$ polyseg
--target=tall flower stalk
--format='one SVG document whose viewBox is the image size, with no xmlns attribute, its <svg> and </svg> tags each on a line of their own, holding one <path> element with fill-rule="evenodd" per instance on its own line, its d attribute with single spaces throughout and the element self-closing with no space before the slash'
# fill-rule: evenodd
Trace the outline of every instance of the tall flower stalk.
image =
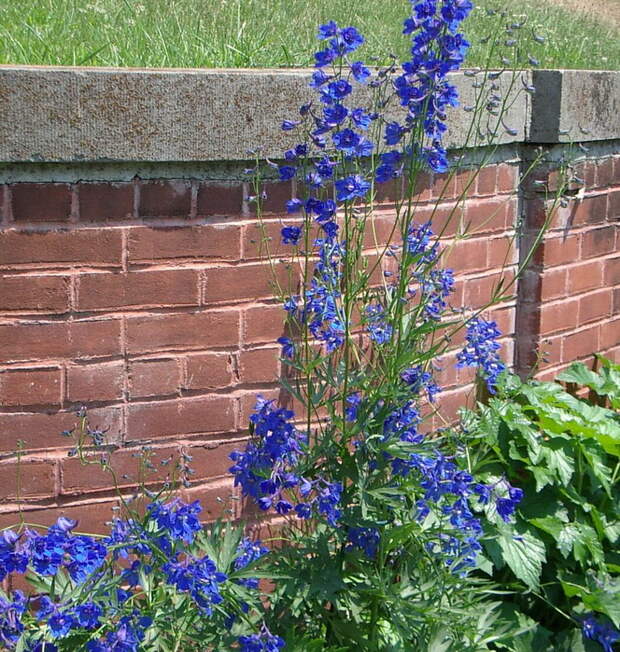
<svg viewBox="0 0 620 652">
<path fill-rule="evenodd" d="M 315 95 L 282 129 L 299 137 L 278 163 L 268 163 L 282 182 L 292 182 L 296 196 L 285 204 L 288 217 L 280 230 L 291 280 L 289 288 L 279 287 L 286 324 L 280 343 L 286 393 L 298 407 L 296 413 L 260 397 L 252 419 L 251 440 L 245 450 L 233 453 L 231 470 L 244 495 L 266 513 L 278 515 L 285 545 L 279 569 L 292 579 L 279 582 L 273 603 L 279 619 L 301 636 L 324 637 L 328 645 L 356 644 L 379 650 L 397 641 L 405 649 L 428 644 L 443 621 L 447 640 L 470 640 L 472 611 L 462 608 L 478 599 L 471 590 L 477 584 L 468 574 L 482 564 L 482 518 L 495 518 L 509 523 L 522 494 L 504 480 L 488 486 L 475 481 L 464 462 L 445 452 L 440 432 L 429 433 L 428 418 L 436 413 L 441 390 L 433 375 L 439 358 L 452 349 L 452 337 L 465 327 L 467 344 L 457 356 L 458 366 L 474 366 L 491 394 L 504 367 L 499 355 L 499 329 L 484 311 L 510 296 L 510 282 L 504 280 L 495 287 L 483 309 L 466 311 L 450 303 L 455 284 L 453 270 L 446 266 L 450 251 L 440 240 L 447 225 L 435 233 L 432 219 L 419 220 L 416 198 L 426 174 L 445 179 L 447 189 L 462 166 L 452 166 L 445 146 L 448 112 L 460 104 L 451 73 L 461 68 L 469 44 L 459 29 L 473 8 L 470 0 L 414 1 L 402 32 L 411 40 L 411 60 L 371 70 L 356 56 L 365 39 L 356 29 L 329 22 L 319 27 L 315 67 L 310 83 Z M 505 119 L 519 82 L 516 66 L 512 73 L 474 72 L 475 105 L 466 109 L 473 115 L 467 146 L 487 144 L 483 160 L 473 168 L 448 220 L 453 220 L 478 171 L 494 155 L 493 138 L 506 129 Z M 388 217 L 376 207 L 385 186 L 395 206 Z M 257 161 L 254 195 L 260 199 L 262 167 Z M 467 229 L 458 225 L 455 240 L 468 238 Z M 286 601 L 295 592 L 294 609 Z"/>
</svg>

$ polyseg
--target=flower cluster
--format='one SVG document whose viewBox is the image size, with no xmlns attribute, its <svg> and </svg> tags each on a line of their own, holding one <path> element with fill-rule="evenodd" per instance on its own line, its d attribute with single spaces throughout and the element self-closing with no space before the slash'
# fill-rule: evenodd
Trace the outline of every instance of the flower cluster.
<svg viewBox="0 0 620 652">
<path fill-rule="evenodd" d="M 342 491 L 341 483 L 328 481 L 321 477 L 311 480 L 304 477 L 298 472 L 298 465 L 305 454 L 303 446 L 307 443 L 306 435 L 297 430 L 291 422 L 294 415 L 292 411 L 273 407 L 274 402 L 259 397 L 251 420 L 255 437 L 243 451 L 234 451 L 229 455 L 234 464 L 229 470 L 235 477 L 235 485 L 240 485 L 244 495 L 252 497 L 262 510 L 273 508 L 282 516 L 294 511 L 299 518 L 306 519 L 315 514 L 323 517 L 334 526 L 340 517 L 339 503 Z"/>
<path fill-rule="evenodd" d="M 240 648 L 241 652 L 278 652 L 285 646 L 285 642 L 281 637 L 274 635 L 264 625 L 259 633 L 248 636 L 243 636 L 239 638 Z"/>
<path fill-rule="evenodd" d="M 466 345 L 462 351 L 457 354 L 457 367 L 478 367 L 482 376 L 485 380 L 490 393 L 494 393 L 499 375 L 506 369 L 498 354 L 501 345 L 496 340 L 502 334 L 494 321 L 487 321 L 481 318 L 474 318 L 467 323 L 466 338 Z"/>
<path fill-rule="evenodd" d="M 166 576 L 169 583 L 175 586 L 181 592 L 188 592 L 205 615 L 212 615 L 212 605 L 219 604 L 223 601 L 218 585 L 224 582 L 228 579 L 226 574 L 219 572 L 214 562 L 207 556 L 198 558 L 188 555 L 183 560 L 166 563 L 162 569 Z"/>
<path fill-rule="evenodd" d="M 0 596 L 0 643 L 3 649 L 11 649 L 37 629 L 58 645 L 47 643 L 45 650 L 56 650 L 63 640 L 76 634 L 83 637 L 88 634 L 86 649 L 93 652 L 138 651 L 152 622 L 140 611 L 144 587 L 153 581 L 179 596 L 185 597 L 198 612 L 210 616 L 214 615 L 214 605 L 223 604 L 222 586 L 228 581 L 228 575 L 220 571 L 213 560 L 201 550 L 197 535 L 202 529 L 198 516 L 201 510 L 198 500 L 187 504 L 176 498 L 166 503 L 156 499 L 150 503 L 142 520 L 114 518 L 109 536 L 96 537 L 73 533 L 78 522 L 62 516 L 43 533 L 29 528 L 20 533 L 5 529 L 0 537 L 0 567 L 3 579 L 30 572 L 42 578 L 49 578 L 50 591 L 30 600 L 17 590 L 9 597 Z M 232 561 L 233 572 L 255 562 L 268 552 L 259 541 L 242 539 Z M 249 590 L 256 590 L 259 584 L 253 577 L 236 581 Z M 38 649 L 27 645 L 31 639 L 27 637 L 25 650 Z M 119 561 L 131 556 L 131 563 Z M 54 586 L 59 586 L 60 594 L 54 593 Z M 38 627 L 32 628 L 33 617 Z M 70 587 L 77 589 L 71 594 Z M 40 635 L 33 634 L 36 641 Z"/>
<path fill-rule="evenodd" d="M 614 648 L 614 643 L 620 641 L 620 632 L 609 623 L 601 623 L 591 614 L 582 621 L 582 631 L 584 638 L 598 642 L 603 648 L 605 652 L 613 652 Z"/>
</svg>

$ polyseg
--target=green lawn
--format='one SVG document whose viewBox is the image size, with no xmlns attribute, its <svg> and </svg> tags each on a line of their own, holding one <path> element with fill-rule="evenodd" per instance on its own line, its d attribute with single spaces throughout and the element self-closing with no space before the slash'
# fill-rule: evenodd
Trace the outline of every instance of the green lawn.
<svg viewBox="0 0 620 652">
<path fill-rule="evenodd" d="M 409 7 L 406 0 L 4 0 L 0 7 L 0 63 L 142 67 L 254 67 L 303 66 L 311 63 L 316 25 L 329 19 L 354 25 L 363 30 L 368 42 L 360 56 L 385 58 L 390 49 L 401 58 L 407 55 L 407 39 L 401 35 L 401 23 Z M 544 67 L 620 69 L 620 32 L 608 23 L 554 7 L 551 0 L 506 0 L 512 11 L 529 19 L 521 31 L 523 55 L 534 55 Z M 491 22 L 506 22 L 486 17 L 484 8 L 497 5 L 497 0 L 480 0 L 478 7 L 467 22 L 467 32 L 474 45 L 469 62 L 479 66 L 489 46 L 477 42 L 488 34 Z M 544 46 L 531 39 L 533 31 L 546 37 Z"/>
</svg>

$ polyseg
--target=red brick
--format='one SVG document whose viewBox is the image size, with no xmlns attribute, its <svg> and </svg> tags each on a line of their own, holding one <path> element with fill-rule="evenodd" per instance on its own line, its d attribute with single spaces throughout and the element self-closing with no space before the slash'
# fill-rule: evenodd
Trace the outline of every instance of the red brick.
<svg viewBox="0 0 620 652">
<path fill-rule="evenodd" d="M 229 469 L 232 463 L 228 455 L 235 450 L 242 449 L 245 445 L 245 441 L 235 441 L 211 442 L 203 445 L 184 448 L 184 452 L 193 458 L 188 465 L 196 472 L 192 476 L 192 480 L 197 480 L 210 479 L 224 476 L 229 477 Z"/>
<path fill-rule="evenodd" d="M 434 174 L 433 176 L 431 190 L 431 197 L 437 200 L 444 201 L 455 198 L 455 186 L 453 173 L 446 173 L 442 174 Z"/>
<path fill-rule="evenodd" d="M 599 320 L 610 315 L 612 299 L 612 293 L 608 288 L 604 290 L 592 293 L 585 296 L 580 299 L 579 312 L 579 323 L 582 325 L 592 321 Z"/>
<path fill-rule="evenodd" d="M 567 293 L 566 289 L 567 283 L 567 271 L 565 267 L 559 267 L 546 270 L 544 272 L 531 269 L 525 271 L 522 276 L 520 282 L 520 300 L 525 302 L 536 301 L 546 301 L 565 297 Z"/>
<path fill-rule="evenodd" d="M 81 311 L 116 308 L 135 307 L 157 307 L 169 305 L 186 306 L 194 306 L 198 304 L 198 271 L 189 269 L 174 269 L 157 271 L 135 271 L 127 273 L 105 273 L 83 274 L 78 277 L 77 294 L 77 309 Z"/>
<path fill-rule="evenodd" d="M 77 457 L 63 459 L 61 463 L 61 494 L 78 494 L 155 483 L 160 484 L 174 476 L 178 471 L 176 467 L 179 459 L 179 451 L 177 446 L 166 446 L 164 447 L 151 447 L 148 454 L 138 448 L 117 450 L 106 456 L 109 470 L 100 465 L 101 454 L 90 454 L 85 457 L 88 463 L 84 463 Z"/>
<path fill-rule="evenodd" d="M 227 353 L 218 353 L 212 352 L 189 356 L 186 362 L 186 378 L 184 384 L 184 388 L 192 390 L 209 390 L 227 387 L 233 382 L 233 362 L 231 354 Z"/>
<path fill-rule="evenodd" d="M 569 235 L 568 236 L 552 237 L 546 238 L 537 249 L 534 253 L 534 261 L 545 265 L 545 267 L 551 267 L 574 262 L 579 259 L 580 236 L 576 235 Z"/>
<path fill-rule="evenodd" d="M 603 263 L 604 267 L 604 282 L 605 286 L 610 287 L 620 284 L 620 255 L 619 257 L 608 259 Z"/>
<path fill-rule="evenodd" d="M 477 235 L 484 233 L 502 231 L 511 226 L 514 219 L 515 206 L 514 202 L 504 199 L 491 198 L 483 200 L 471 200 L 467 204 L 466 222 L 468 226 L 468 232 Z"/>
<path fill-rule="evenodd" d="M 112 401 L 122 398 L 124 381 L 124 362 L 112 362 L 92 365 L 73 366 L 67 367 L 67 400 L 71 402 L 85 402 Z"/>
<path fill-rule="evenodd" d="M 452 202 L 432 205 L 428 205 L 417 209 L 414 214 L 414 220 L 418 223 L 431 222 L 434 233 L 441 238 L 453 237 L 458 232 L 463 230 L 465 222 L 464 217 L 463 205 Z M 393 242 L 395 238 L 399 238 L 398 231 L 393 232 L 392 229 L 394 221 L 394 216 L 392 216 L 391 223 L 386 224 L 389 228 L 380 242 L 387 243 L 388 241 Z"/>
<path fill-rule="evenodd" d="M 239 365 L 240 379 L 242 383 L 261 383 L 263 384 L 272 383 L 278 380 L 280 372 L 280 365 L 279 361 L 280 351 L 280 347 L 275 348 L 270 348 L 258 349 L 247 351 L 241 351 L 239 359 Z"/>
<path fill-rule="evenodd" d="M 608 192 L 608 212 L 607 217 L 608 221 L 614 221 L 620 219 L 620 189 L 616 190 Z"/>
<path fill-rule="evenodd" d="M 292 198 L 292 185 L 290 181 L 284 182 L 263 182 L 261 190 L 263 196 L 261 200 L 261 209 L 262 213 L 272 213 L 287 214 L 286 202 Z M 252 213 L 256 213 L 256 202 L 249 202 L 249 208 Z M 250 187 L 250 194 L 253 195 L 253 189 Z"/>
<path fill-rule="evenodd" d="M 178 179 L 173 180 L 141 181 L 139 187 L 139 215 L 143 217 L 156 217 L 189 216 L 191 208 L 191 182 Z"/>
<path fill-rule="evenodd" d="M 613 157 L 609 157 L 598 162 L 597 169 L 597 186 L 602 188 L 614 184 L 614 162 Z"/>
<path fill-rule="evenodd" d="M 497 190 L 499 192 L 511 192 L 517 190 L 518 174 L 518 169 L 517 165 L 503 164 L 498 165 Z"/>
<path fill-rule="evenodd" d="M 377 204 L 387 204 L 396 202 L 402 200 L 404 193 L 404 179 L 400 177 L 377 185 L 375 186 L 374 203 Z M 421 201 L 420 197 L 423 195 L 424 191 L 423 181 L 420 184 L 412 193 L 412 197 L 418 196 L 417 201 Z"/>
<path fill-rule="evenodd" d="M 488 249 L 487 266 L 489 270 L 506 267 L 512 265 L 518 262 L 518 257 L 515 238 L 511 236 L 495 238 L 488 240 Z"/>
<path fill-rule="evenodd" d="M 570 299 L 564 301 L 543 305 L 541 308 L 540 333 L 544 335 L 560 331 L 572 329 L 576 328 L 578 324 L 578 313 L 579 301 Z"/>
<path fill-rule="evenodd" d="M 0 309 L 8 311 L 18 311 L 22 312 L 39 311 L 50 313 L 63 313 L 69 310 L 69 297 L 70 281 L 68 277 L 49 275 L 23 275 L 4 275 L 0 277 Z"/>
<path fill-rule="evenodd" d="M 582 258 L 587 258 L 596 256 L 600 256 L 613 251 L 615 246 L 615 226 L 609 226 L 591 230 L 582 235 Z"/>
<path fill-rule="evenodd" d="M 0 405 L 7 406 L 50 405 L 58 405 L 61 401 L 61 370 L 57 368 L 39 369 L 6 369 L 0 372 Z"/>
<path fill-rule="evenodd" d="M 232 497 L 238 498 L 237 493 L 233 486 L 232 480 L 227 481 L 222 481 L 188 489 L 181 491 L 184 501 L 191 502 L 198 500 L 202 508 L 200 516 L 201 521 L 206 522 L 210 522 L 220 518 L 234 518 L 238 516 L 239 507 L 238 502 L 240 502 Z"/>
<path fill-rule="evenodd" d="M 478 173 L 476 194 L 481 195 L 491 195 L 495 192 L 497 180 L 497 165 L 489 165 L 480 169 Z"/>
<path fill-rule="evenodd" d="M 568 289 L 569 295 L 574 295 L 586 291 L 603 287 L 603 263 L 600 261 L 593 261 L 573 266 L 567 267 L 568 285 Z"/>
<path fill-rule="evenodd" d="M 616 184 L 620 184 L 620 155 L 615 155 L 617 156 L 613 156 L 613 167 L 614 183 Z"/>
<path fill-rule="evenodd" d="M 564 336 L 558 336 L 560 337 L 546 338 L 540 342 L 539 346 L 540 358 L 540 364 L 539 368 L 544 369 L 556 365 L 562 361 L 562 350 L 564 342 Z M 530 367 L 536 362 L 535 358 L 530 362 Z"/>
<path fill-rule="evenodd" d="M 62 506 L 42 509 L 31 509 L 24 512 L 24 516 L 29 523 L 34 523 L 41 526 L 49 526 L 56 522 L 61 515 L 78 521 L 78 525 L 73 532 L 77 534 L 82 533 L 108 534 L 110 529 L 107 524 L 117 512 L 113 512 L 112 508 L 118 505 L 119 501 L 107 499 L 103 501 L 90 501 L 86 503 L 67 504 Z"/>
<path fill-rule="evenodd" d="M 158 402 L 139 405 L 130 405 L 128 417 L 128 439 L 133 441 L 160 437 L 218 432 L 228 432 L 235 429 L 235 400 L 229 396 L 212 396 L 205 397 Z"/>
<path fill-rule="evenodd" d="M 585 196 L 583 199 L 574 201 L 570 206 L 570 212 L 569 223 L 573 226 L 578 226 L 592 224 L 599 224 L 605 221 L 607 214 L 607 195 L 603 194 Z"/>
<path fill-rule="evenodd" d="M 291 255 L 292 251 L 291 245 L 282 244 L 281 230 L 284 224 L 288 226 L 303 226 L 303 221 L 300 219 L 286 219 L 285 223 L 281 221 L 264 221 L 262 223 L 256 223 L 248 224 L 243 227 L 242 240 L 242 257 L 244 261 L 259 258 L 267 260 Z M 314 232 L 310 237 L 312 242 L 314 238 L 321 236 L 318 232 Z M 303 236 L 300 242 L 303 242 Z"/>
<path fill-rule="evenodd" d="M 164 359 L 162 360 L 137 360 L 130 363 L 129 372 L 129 394 L 131 398 L 137 398 L 178 394 L 181 380 L 179 360 L 173 359 Z"/>
<path fill-rule="evenodd" d="M 223 267 L 208 269 L 206 273 L 206 290 L 205 299 L 208 303 L 212 302 L 231 301 L 272 296 L 274 292 L 273 284 L 274 280 L 271 266 L 267 264 L 251 264 L 232 267 Z M 292 283 L 289 279 L 289 271 L 284 264 L 278 264 L 275 269 L 276 280 L 285 294 Z M 291 267 L 290 274 L 294 273 Z"/>
<path fill-rule="evenodd" d="M 596 167 L 593 161 L 589 160 L 585 160 L 577 163 L 574 168 L 574 172 L 576 176 L 584 181 L 586 191 L 595 187 L 595 179 Z"/>
<path fill-rule="evenodd" d="M 455 273 L 465 273 L 486 269 L 487 255 L 488 239 L 484 238 L 461 240 L 448 250 L 446 250 L 448 255 L 445 258 L 446 264 L 450 267 L 454 268 Z"/>
<path fill-rule="evenodd" d="M 95 321 L 57 322 L 39 323 L 25 322 L 9 324 L 0 324 L 0 362 L 11 362 L 65 358 L 84 358 L 117 355 L 121 352 L 120 333 L 120 320 L 116 319 Z"/>
<path fill-rule="evenodd" d="M 613 314 L 620 314 L 620 288 L 618 288 L 614 290 L 613 299 Z"/>
<path fill-rule="evenodd" d="M 72 191 L 70 184 L 58 183 L 18 183 L 11 186 L 13 217 L 15 221 L 22 222 L 59 221 L 68 221 L 71 215 Z"/>
<path fill-rule="evenodd" d="M 26 499 L 52 497 L 56 495 L 56 466 L 53 462 L 49 462 L 23 459 L 18 462 L 12 461 L 0 464 L 0 470 L 3 480 L 0 486 L 0 501 L 15 499 Z"/>
<path fill-rule="evenodd" d="M 122 234 L 120 229 L 85 229 L 69 231 L 47 231 L 43 232 L 8 230 L 0 233 L 0 265 L 28 264 L 32 265 L 41 263 L 58 264 L 77 264 L 86 263 L 90 266 L 101 265 L 120 265 L 122 261 Z"/>
<path fill-rule="evenodd" d="M 82 183 L 78 184 L 79 212 L 80 220 L 87 221 L 115 220 L 132 218 L 134 213 L 134 184 L 130 182 L 118 183 L 103 182 L 99 183 Z"/>
<path fill-rule="evenodd" d="M 601 324 L 600 329 L 600 349 L 603 351 L 607 349 L 612 348 L 620 344 L 620 318 L 616 318 L 612 320 Z"/>
<path fill-rule="evenodd" d="M 158 260 L 171 259 L 198 259 L 213 258 L 225 260 L 240 260 L 240 240 L 241 226 L 234 224 L 202 224 L 204 225 L 159 227 L 155 228 L 145 227 L 130 228 L 128 243 L 128 255 L 130 261 Z"/>
<path fill-rule="evenodd" d="M 430 200 L 433 183 L 432 177 L 429 173 L 423 172 L 418 172 L 415 177 L 411 182 L 411 186 L 407 183 L 405 183 L 405 193 L 409 193 L 411 190 L 411 196 L 416 198 L 416 202 L 425 202 Z"/>
<path fill-rule="evenodd" d="M 562 362 L 571 362 L 576 360 L 596 353 L 600 350 L 599 341 L 600 325 L 596 324 L 578 332 L 564 336 Z"/>
<path fill-rule="evenodd" d="M 25 449 L 56 449 L 62 446 L 72 446 L 72 439 L 60 436 L 63 431 L 73 429 L 77 424 L 78 419 L 73 411 L 65 412 L 51 412 L 45 413 L 6 413 L 0 414 L 0 430 L 3 434 L 0 440 L 0 451 L 11 452 L 17 450 L 18 441 L 23 440 Z M 121 442 L 121 409 L 114 407 L 90 408 L 87 415 L 93 428 L 107 429 L 105 437 L 107 442 Z"/>
<path fill-rule="evenodd" d="M 236 215 L 241 214 L 243 201 L 243 189 L 241 183 L 231 184 L 224 184 L 220 182 L 205 181 L 199 184 L 197 199 L 197 215 Z"/>
<path fill-rule="evenodd" d="M 259 343 L 272 343 L 279 337 L 285 334 L 284 319 L 285 315 L 284 311 L 280 305 L 262 305 L 249 308 L 243 312 L 243 318 L 242 341 L 248 344 Z"/>
<path fill-rule="evenodd" d="M 162 350 L 173 350 L 201 349 L 237 345 L 239 341 L 239 312 L 235 310 L 217 311 L 211 310 L 198 313 L 186 313 L 133 317 L 127 318 L 127 348 L 130 353 L 141 353 Z"/>
<path fill-rule="evenodd" d="M 473 309 L 480 308 L 488 304 L 492 296 L 493 290 L 496 287 L 500 277 L 499 273 L 466 280 L 464 289 L 463 302 L 466 307 Z"/>
<path fill-rule="evenodd" d="M 453 391 L 443 392 L 438 396 L 436 406 L 437 412 L 433 418 L 434 428 L 444 427 L 455 422 L 458 417 L 459 409 L 467 407 L 472 408 L 475 404 L 475 388 L 471 385 L 467 387 L 463 387 Z"/>
</svg>

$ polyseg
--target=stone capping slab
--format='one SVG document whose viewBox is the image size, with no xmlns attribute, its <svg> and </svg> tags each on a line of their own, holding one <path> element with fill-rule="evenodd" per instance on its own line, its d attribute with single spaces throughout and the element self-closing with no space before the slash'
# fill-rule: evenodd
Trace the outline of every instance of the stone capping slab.
<svg viewBox="0 0 620 652">
<path fill-rule="evenodd" d="M 529 141 L 539 143 L 553 143 L 586 142 L 620 138 L 620 71 L 568 70 L 534 70 L 532 74 L 533 84 L 537 90 L 533 97 L 531 127 L 529 133 Z"/>
<path fill-rule="evenodd" d="M 253 158 L 247 151 L 261 146 L 261 156 L 278 157 L 294 142 L 291 134 L 280 131 L 281 120 L 296 117 L 299 106 L 313 97 L 308 85 L 310 69 L 194 69 L 123 69 L 31 66 L 0 66 L 0 163 L 33 162 L 68 163 L 117 161 L 162 162 L 237 161 Z M 498 143 L 555 142 L 620 138 L 619 107 L 620 72 L 564 71 L 535 71 L 533 75 L 539 89 L 532 102 L 527 92 L 516 93 L 504 121 L 511 133 L 500 128 Z M 460 109 L 449 111 L 448 147 L 464 147 L 471 114 Z M 457 72 L 453 74 L 464 107 L 473 102 L 472 78 Z M 510 89 L 510 73 L 504 72 L 497 81 L 504 90 Z M 589 130 L 588 134 L 569 132 L 576 124 Z M 520 73 L 525 83 L 531 82 L 532 72 Z"/>
<path fill-rule="evenodd" d="M 254 70 L 228 69 L 201 70 L 119 69 L 69 67 L 0 66 L 0 162 L 74 162 L 135 161 L 146 162 L 235 161 L 251 159 L 247 151 L 260 146 L 262 156 L 281 158 L 284 151 L 294 143 L 294 135 L 280 131 L 282 119 L 296 119 L 300 106 L 314 97 L 308 85 L 311 69 Z M 517 132 L 511 136 L 501 127 L 499 143 L 522 142 L 525 136 L 529 97 L 520 92 L 511 102 L 505 123 Z M 463 147 L 471 115 L 460 109 L 449 111 L 448 147 Z M 473 104 L 473 79 L 456 72 L 454 78 L 465 106 Z M 504 73 L 496 82 L 507 93 L 511 87 L 508 73 Z M 362 88 L 354 102 L 364 106 L 366 90 Z"/>
</svg>

